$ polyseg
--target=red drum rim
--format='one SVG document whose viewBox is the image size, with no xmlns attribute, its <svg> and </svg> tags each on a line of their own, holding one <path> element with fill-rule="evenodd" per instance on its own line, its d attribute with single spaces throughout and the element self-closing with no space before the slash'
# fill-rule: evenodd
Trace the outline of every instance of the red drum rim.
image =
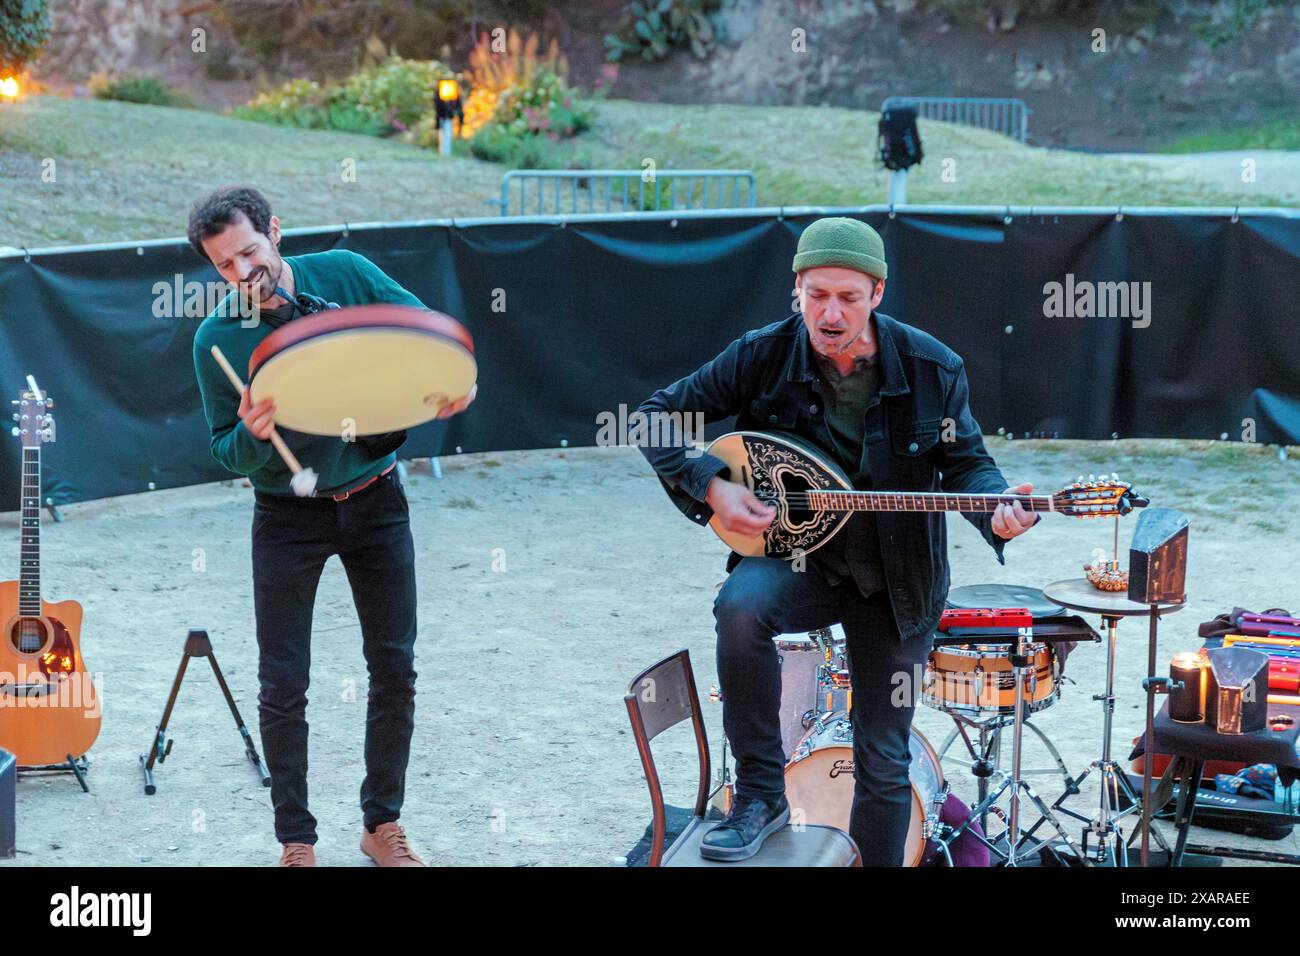
<svg viewBox="0 0 1300 956">
<path fill-rule="evenodd" d="M 472 336 L 458 320 L 439 312 L 395 305 L 351 306 L 299 318 L 274 331 L 255 347 L 249 359 L 248 373 L 250 381 L 265 362 L 291 347 L 321 336 L 342 332 L 389 328 L 415 330 L 446 339 L 475 355 Z"/>
</svg>

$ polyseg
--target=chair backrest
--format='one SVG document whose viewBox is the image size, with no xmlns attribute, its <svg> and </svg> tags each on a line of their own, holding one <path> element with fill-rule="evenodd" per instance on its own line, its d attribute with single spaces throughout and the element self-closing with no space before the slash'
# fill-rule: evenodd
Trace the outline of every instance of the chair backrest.
<svg viewBox="0 0 1300 956">
<path fill-rule="evenodd" d="M 709 751 L 688 651 L 682 650 L 653 665 L 634 678 L 624 699 L 651 796 L 653 811 L 652 840 L 648 866 L 659 866 L 663 855 L 666 831 L 666 818 L 662 789 L 649 743 L 662 732 L 689 718 L 692 722 L 699 761 L 699 777 L 695 813 L 700 818 L 705 812 L 711 768 Z"/>
</svg>

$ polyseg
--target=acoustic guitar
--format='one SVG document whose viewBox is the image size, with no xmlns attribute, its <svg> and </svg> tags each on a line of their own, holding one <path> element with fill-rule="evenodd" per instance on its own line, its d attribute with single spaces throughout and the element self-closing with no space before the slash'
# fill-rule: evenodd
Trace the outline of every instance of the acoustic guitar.
<svg viewBox="0 0 1300 956">
<path fill-rule="evenodd" d="M 0 730 L 0 747 L 13 753 L 21 767 L 61 764 L 85 754 L 97 738 L 102 720 L 98 690 L 84 666 L 79 637 L 83 613 L 77 601 L 46 603 L 40 596 L 40 570 L 41 444 L 53 439 L 52 404 L 29 377 L 30 388 L 17 403 L 15 432 L 22 440 L 21 516 L 19 580 L 0 582 Z"/>
<path fill-rule="evenodd" d="M 731 479 L 747 486 L 760 500 L 773 503 L 778 510 L 771 525 L 760 535 L 749 535 L 725 530 L 716 515 L 708 522 L 713 531 L 736 552 L 745 556 L 768 556 L 789 560 L 818 549 L 834 536 L 856 511 L 885 512 L 951 511 L 990 514 L 1001 504 L 1019 501 L 1027 511 L 1058 513 L 1081 518 L 1114 517 L 1150 503 L 1115 476 L 1074 483 L 1053 495 L 971 494 L 855 490 L 845 472 L 825 453 L 806 442 L 785 434 L 738 430 L 718 437 L 704 450 L 727 464 Z"/>
</svg>

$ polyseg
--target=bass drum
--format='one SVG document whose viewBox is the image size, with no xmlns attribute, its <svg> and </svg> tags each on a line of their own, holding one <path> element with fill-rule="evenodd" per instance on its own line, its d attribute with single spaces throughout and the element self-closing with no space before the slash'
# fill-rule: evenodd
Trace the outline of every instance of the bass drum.
<svg viewBox="0 0 1300 956">
<path fill-rule="evenodd" d="M 786 793 L 794 823 L 829 825 L 848 832 L 854 791 L 854 766 L 851 724 L 846 714 L 836 713 L 826 720 L 814 725 L 801 741 L 785 771 Z M 939 820 L 939 810 L 947 796 L 940 762 L 933 748 L 921 732 L 913 726 L 910 731 L 912 810 L 903 855 L 904 866 L 919 867 L 926 857 L 927 843 Z"/>
</svg>

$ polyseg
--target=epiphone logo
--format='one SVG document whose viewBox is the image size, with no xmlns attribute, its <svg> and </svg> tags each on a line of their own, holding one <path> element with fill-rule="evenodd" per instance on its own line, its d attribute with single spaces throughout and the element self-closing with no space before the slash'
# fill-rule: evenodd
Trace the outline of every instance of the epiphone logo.
<svg viewBox="0 0 1300 956">
<path fill-rule="evenodd" d="M 852 774 L 854 769 L 854 762 L 850 760 L 841 759 L 834 762 L 828 776 L 833 779 L 843 774 Z"/>
</svg>

